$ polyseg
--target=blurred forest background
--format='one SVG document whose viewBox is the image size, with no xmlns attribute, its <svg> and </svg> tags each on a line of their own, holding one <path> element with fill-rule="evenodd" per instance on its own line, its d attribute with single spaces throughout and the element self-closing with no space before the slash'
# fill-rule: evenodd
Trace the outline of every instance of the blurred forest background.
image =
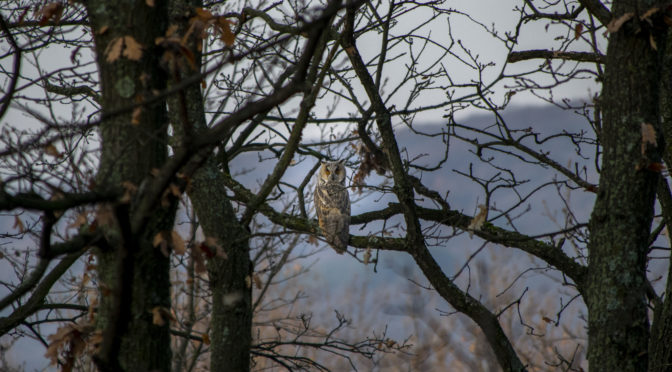
<svg viewBox="0 0 672 372">
<path fill-rule="evenodd" d="M 0 3 L 0 182 L 0 369 L 8 371 L 58 370 L 71 371 L 265 371 L 298 370 L 333 371 L 583 371 L 588 370 L 665 371 L 672 363 L 672 313 L 668 230 L 672 209 L 666 145 L 672 138 L 672 7 L 663 1 L 521 0 L 456 3 L 445 1 L 291 1 L 119 0 L 55 1 L 13 0 Z M 340 256 L 325 243 L 315 219 L 312 194 L 320 161 L 345 159 L 352 211 L 348 252 Z"/>
</svg>

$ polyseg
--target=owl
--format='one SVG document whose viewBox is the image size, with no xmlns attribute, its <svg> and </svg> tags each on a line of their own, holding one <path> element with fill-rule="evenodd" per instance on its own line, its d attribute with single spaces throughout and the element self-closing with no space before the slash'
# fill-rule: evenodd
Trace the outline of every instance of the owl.
<svg viewBox="0 0 672 372">
<path fill-rule="evenodd" d="M 314 203 L 319 223 L 319 226 L 327 242 L 340 254 L 346 251 L 349 239 L 350 207 L 349 193 L 345 185 L 345 180 L 346 176 L 345 171 L 344 160 L 333 162 L 322 162 L 319 172 L 314 194 Z"/>
</svg>

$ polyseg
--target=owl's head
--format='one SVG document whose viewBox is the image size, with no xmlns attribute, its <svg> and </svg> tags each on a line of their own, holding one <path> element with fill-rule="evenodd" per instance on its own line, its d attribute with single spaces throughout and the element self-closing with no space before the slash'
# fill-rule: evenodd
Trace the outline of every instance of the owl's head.
<svg viewBox="0 0 672 372">
<path fill-rule="evenodd" d="M 345 186 L 346 170 L 345 172 L 344 159 L 339 161 L 323 161 L 319 173 L 319 179 L 320 183 L 339 183 Z"/>
</svg>

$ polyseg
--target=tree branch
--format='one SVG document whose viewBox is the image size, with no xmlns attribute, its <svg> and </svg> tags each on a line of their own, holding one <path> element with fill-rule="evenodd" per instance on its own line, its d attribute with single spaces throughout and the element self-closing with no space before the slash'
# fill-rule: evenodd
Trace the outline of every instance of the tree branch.
<svg viewBox="0 0 672 372">
<path fill-rule="evenodd" d="M 507 62 L 513 63 L 533 59 L 554 59 L 569 60 L 581 62 L 592 62 L 602 64 L 606 63 L 606 55 L 588 52 L 554 51 L 542 49 L 537 50 L 515 51 L 510 52 L 507 58 Z"/>
</svg>

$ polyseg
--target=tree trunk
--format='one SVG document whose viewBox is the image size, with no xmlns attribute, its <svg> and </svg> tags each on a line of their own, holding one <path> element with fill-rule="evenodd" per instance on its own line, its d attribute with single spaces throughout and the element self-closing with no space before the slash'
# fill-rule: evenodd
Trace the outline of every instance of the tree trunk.
<svg viewBox="0 0 672 372">
<path fill-rule="evenodd" d="M 201 168 L 196 171 L 192 178 L 188 194 L 205 235 L 216 239 L 223 247 L 227 257 L 213 256 L 208 261 L 208 272 L 212 297 L 212 311 L 210 321 L 210 371 L 248 371 L 250 363 L 250 350 L 252 338 L 251 262 L 249 256 L 248 230 L 239 223 L 231 202 L 228 198 L 224 182 L 216 160 L 213 156 L 209 156 Z M 193 128 L 193 137 L 198 137 L 206 128 L 203 97 L 199 84 L 193 84 L 168 99 L 171 123 L 174 130 L 176 145 L 184 140 L 184 127 Z M 170 5 L 171 23 L 179 26 L 179 32 L 184 32 L 189 28 L 188 20 L 195 15 L 194 9 L 202 6 L 202 0 L 173 0 Z M 195 57 L 196 69 L 177 72 L 184 77 L 197 73 L 201 67 L 201 55 L 195 46 L 202 41 L 191 38 L 189 46 Z"/>
<path fill-rule="evenodd" d="M 638 18 L 649 6 L 642 1 L 622 0 L 614 2 L 612 12 L 615 19 L 628 12 L 634 12 L 634 17 L 610 36 L 603 92 L 599 102 L 603 115 L 603 126 L 599 136 L 603 149 L 601 174 L 597 198 L 590 222 L 589 264 L 585 298 L 589 313 L 589 342 L 588 357 L 592 371 L 646 371 L 649 333 L 646 294 L 647 282 L 645 268 L 658 174 L 651 165 L 660 162 L 661 147 L 645 136 L 651 131 L 660 132 L 658 105 L 659 67 L 658 58 L 648 34 L 654 31 Z"/>
<path fill-rule="evenodd" d="M 95 41 L 95 51 L 100 74 L 102 113 L 101 131 L 102 153 L 97 180 L 98 187 L 119 187 L 126 181 L 138 188 L 153 168 L 160 168 L 167 158 L 167 119 L 165 105 L 162 101 L 143 107 L 139 116 L 132 118 L 133 110 L 118 111 L 142 100 L 147 100 L 154 92 L 165 89 L 165 75 L 159 66 L 161 52 L 155 44 L 155 38 L 165 34 L 167 23 L 167 7 L 160 0 L 150 7 L 145 1 L 113 1 L 94 0 L 85 3 Z M 133 203 L 116 207 L 114 213 L 116 222 L 104 227 L 112 246 L 98 253 L 101 296 L 100 310 L 97 315 L 97 326 L 104 331 L 104 340 L 97 361 L 102 370 L 151 371 L 170 371 L 171 356 L 169 326 L 167 318 L 163 324 L 153 321 L 153 313 L 160 309 L 170 309 L 169 258 L 152 245 L 153 238 L 159 231 L 172 229 L 175 215 L 175 204 L 154 211 L 147 225 L 134 232 L 130 223 L 130 214 L 133 210 Z M 133 40 L 141 45 L 141 55 L 136 58 Z M 116 55 L 115 46 L 122 47 L 121 55 Z"/>
<path fill-rule="evenodd" d="M 649 342 L 649 371 L 654 372 L 668 371 L 672 365 L 672 343 L 668 340 L 672 340 L 672 261 L 668 267 L 667 282 L 663 304 L 657 304 L 654 314 L 654 318 L 651 329 L 651 338 Z M 664 143 L 665 147 L 664 154 L 665 163 L 668 170 L 672 167 L 672 31 L 668 29 L 665 42 L 660 43 L 661 64 L 662 72 L 660 76 L 660 106 L 661 128 L 665 139 Z M 658 187 L 659 199 L 668 231 L 672 231 L 672 196 L 666 179 L 662 179 L 659 183 L 664 187 Z"/>
</svg>

